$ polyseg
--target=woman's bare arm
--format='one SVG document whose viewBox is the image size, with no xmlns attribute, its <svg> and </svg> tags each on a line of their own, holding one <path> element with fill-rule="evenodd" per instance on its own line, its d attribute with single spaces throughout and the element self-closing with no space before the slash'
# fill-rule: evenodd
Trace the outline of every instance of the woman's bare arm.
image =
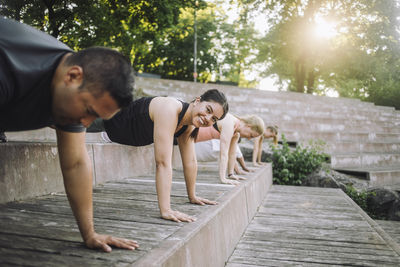
<svg viewBox="0 0 400 267">
<path fill-rule="evenodd" d="M 228 169 L 228 178 L 233 179 L 240 180 L 245 180 L 246 178 L 239 176 L 235 175 L 234 170 L 234 165 L 236 161 L 236 154 L 237 144 L 240 137 L 240 134 L 238 133 L 234 133 L 231 139 L 230 145 L 229 148 Z"/>
<path fill-rule="evenodd" d="M 197 166 L 196 153 L 195 155 L 194 139 L 190 137 L 190 133 L 195 128 L 192 126 L 187 129 L 185 133 L 178 137 L 178 143 L 180 151 L 182 162 L 185 180 L 189 201 L 194 204 L 205 205 L 205 204 L 214 205 L 218 202 L 213 201 L 203 198 L 197 196 L 196 193 Z"/>
<path fill-rule="evenodd" d="M 260 165 L 261 161 L 262 154 L 263 148 L 263 143 L 264 137 L 261 135 L 259 138 L 258 148 L 257 161 Z"/>
<path fill-rule="evenodd" d="M 178 119 L 178 114 L 181 109 L 181 104 L 173 98 L 155 98 L 150 105 L 150 116 L 154 123 L 154 149 L 156 165 L 156 187 L 161 217 L 168 220 L 179 222 L 183 221 L 188 222 L 194 221 L 194 218 L 178 211 L 171 210 L 170 199 L 172 180 L 172 157 L 174 132 L 175 132 Z"/>
<path fill-rule="evenodd" d="M 261 137 L 259 136 L 254 138 L 254 143 L 253 147 L 252 160 L 253 166 L 257 166 L 258 165 L 257 162 L 258 153 L 259 149 L 259 145 Z"/>
<path fill-rule="evenodd" d="M 228 114 L 225 118 L 217 123 L 219 127 L 221 133 L 220 136 L 220 149 L 219 172 L 220 180 L 222 183 L 233 184 L 238 184 L 238 182 L 226 179 L 227 175 L 227 171 L 229 156 L 229 150 L 231 143 L 232 138 L 234 134 L 234 118 L 232 115 Z"/>
</svg>

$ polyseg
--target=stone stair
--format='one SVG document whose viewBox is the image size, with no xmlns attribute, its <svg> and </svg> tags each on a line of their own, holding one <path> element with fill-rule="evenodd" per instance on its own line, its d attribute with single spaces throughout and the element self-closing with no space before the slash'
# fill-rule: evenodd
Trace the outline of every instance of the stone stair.
<svg viewBox="0 0 400 267">
<path fill-rule="evenodd" d="M 284 133 L 288 141 L 307 145 L 310 140 L 321 140 L 326 143 L 325 152 L 331 155 L 331 165 L 333 169 L 365 173 L 372 186 L 381 185 L 387 185 L 400 183 L 400 112 L 391 107 L 377 106 L 372 103 L 364 102 L 357 99 L 343 98 L 334 98 L 289 92 L 274 92 L 212 84 L 207 84 L 138 77 L 136 87 L 151 95 L 166 95 L 183 99 L 188 101 L 199 95 L 207 89 L 216 88 L 226 93 L 230 104 L 230 111 L 234 114 L 256 114 L 263 118 L 267 125 L 278 125 L 281 133 Z"/>
</svg>

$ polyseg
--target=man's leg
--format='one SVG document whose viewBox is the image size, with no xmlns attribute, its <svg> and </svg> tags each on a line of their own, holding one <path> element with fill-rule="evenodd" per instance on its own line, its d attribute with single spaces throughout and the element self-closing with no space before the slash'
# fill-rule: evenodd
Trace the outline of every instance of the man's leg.
<svg viewBox="0 0 400 267">
<path fill-rule="evenodd" d="M 105 128 L 104 126 L 103 119 L 99 118 L 96 118 L 92 123 L 87 129 L 88 134 L 89 133 L 92 133 L 105 132 Z"/>
<path fill-rule="evenodd" d="M 0 142 L 2 143 L 7 142 L 7 138 L 5 134 L 5 133 L 0 131 Z"/>
</svg>

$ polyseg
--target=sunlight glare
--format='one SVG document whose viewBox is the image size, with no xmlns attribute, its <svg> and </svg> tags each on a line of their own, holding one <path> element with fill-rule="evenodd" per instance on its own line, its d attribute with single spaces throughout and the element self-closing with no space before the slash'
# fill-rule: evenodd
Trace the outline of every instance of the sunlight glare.
<svg viewBox="0 0 400 267">
<path fill-rule="evenodd" d="M 335 28 L 335 24 L 332 22 L 325 21 L 322 17 L 316 16 L 315 21 L 316 25 L 315 26 L 314 33 L 316 36 L 317 37 L 322 38 L 329 39 L 333 37 L 337 34 L 337 32 Z"/>
</svg>

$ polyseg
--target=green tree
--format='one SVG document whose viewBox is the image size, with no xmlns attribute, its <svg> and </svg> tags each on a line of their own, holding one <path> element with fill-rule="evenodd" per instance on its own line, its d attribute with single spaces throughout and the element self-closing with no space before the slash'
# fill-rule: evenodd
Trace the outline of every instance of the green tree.
<svg viewBox="0 0 400 267">
<path fill-rule="evenodd" d="M 249 12 L 247 6 L 233 6 L 238 12 L 238 17 L 232 20 L 224 8 L 224 0 L 215 0 L 216 9 L 216 13 L 218 17 L 216 21 L 216 33 L 213 41 L 215 45 L 213 52 L 217 59 L 219 68 L 215 75 L 217 81 L 230 82 L 238 85 L 242 87 L 254 87 L 257 81 L 247 80 L 245 76 L 246 71 L 251 72 L 254 70 L 254 65 L 258 53 L 256 32 L 254 28 L 254 23 L 249 20 L 248 17 Z"/>
<path fill-rule="evenodd" d="M 398 81 L 399 51 L 399 28 L 397 19 L 400 5 L 398 0 L 363 0 L 351 1 L 347 0 L 325 1 L 318 1 L 272 0 L 267 2 L 259 0 L 240 1 L 246 6 L 262 6 L 267 22 L 270 26 L 270 30 L 264 38 L 259 43 L 259 59 L 269 64 L 267 75 L 274 74 L 279 75 L 280 79 L 288 81 L 289 90 L 302 92 L 324 94 L 326 89 L 333 88 L 339 92 L 341 96 L 357 97 L 380 104 L 395 105 L 399 108 L 399 85 Z M 320 27 L 331 23 L 331 29 Z M 328 37 L 330 29 L 332 34 Z"/>
<path fill-rule="evenodd" d="M 180 17 L 177 24 L 167 29 L 163 39 L 155 43 L 149 56 L 143 58 L 142 70 L 146 72 L 158 73 L 164 78 L 184 80 L 193 80 L 194 64 L 194 8 L 181 9 Z M 197 33 L 197 71 L 199 74 L 199 80 L 205 82 L 211 80 L 211 75 L 217 68 L 217 63 L 216 58 L 213 54 L 214 44 L 212 41 L 215 37 L 216 33 L 216 19 L 213 7 L 209 6 L 202 9 L 198 8 L 196 17 Z"/>
<path fill-rule="evenodd" d="M 96 45 L 114 47 L 125 55 L 131 58 L 134 66 L 139 65 L 141 58 L 151 50 L 154 42 L 164 37 L 164 31 L 177 23 L 181 8 L 193 5 L 192 1 L 167 0 L 163 1 L 117 0 L 95 0 L 91 1 L 81 0 L 34 0 L 30 1 L 16 0 L 3 0 L 0 6 L 0 14 L 7 16 L 36 27 L 56 37 L 74 49 L 79 49 Z"/>
</svg>

